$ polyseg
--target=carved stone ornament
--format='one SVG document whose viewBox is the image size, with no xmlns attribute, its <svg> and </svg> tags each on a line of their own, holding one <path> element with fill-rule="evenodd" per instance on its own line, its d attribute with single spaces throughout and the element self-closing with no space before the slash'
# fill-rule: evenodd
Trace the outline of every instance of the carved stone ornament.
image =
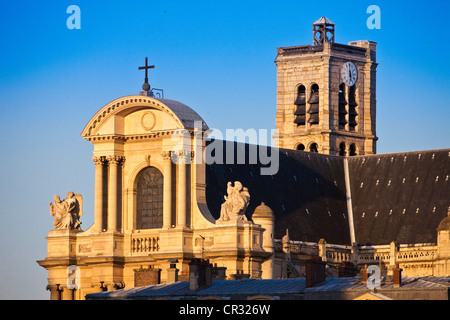
<svg viewBox="0 0 450 320">
<path fill-rule="evenodd" d="M 227 187 L 227 196 L 224 196 L 225 201 L 221 207 L 220 217 L 217 221 L 247 221 L 245 214 L 250 201 L 250 195 L 247 188 L 242 186 L 242 182 L 236 181 L 233 187 L 231 182 L 228 182 Z"/>
<path fill-rule="evenodd" d="M 106 159 L 107 160 L 109 164 L 117 165 L 119 164 L 123 164 L 125 161 L 125 157 L 123 156 L 113 155 L 109 155 L 111 156 L 107 156 Z"/>
<path fill-rule="evenodd" d="M 154 113 L 150 112 L 146 112 L 141 118 L 141 124 L 143 128 L 145 131 L 149 131 L 153 129 L 155 125 L 156 121 L 156 117 L 155 117 Z"/>
<path fill-rule="evenodd" d="M 58 194 L 54 196 L 54 202 L 49 204 L 51 205 L 49 207 L 51 216 L 55 217 L 53 224 L 56 230 L 77 230 L 81 231 L 81 225 L 80 218 L 83 214 L 82 209 L 83 199 L 81 194 L 75 194 L 72 192 L 67 192 L 67 198 L 62 201 L 61 200 Z"/>
</svg>

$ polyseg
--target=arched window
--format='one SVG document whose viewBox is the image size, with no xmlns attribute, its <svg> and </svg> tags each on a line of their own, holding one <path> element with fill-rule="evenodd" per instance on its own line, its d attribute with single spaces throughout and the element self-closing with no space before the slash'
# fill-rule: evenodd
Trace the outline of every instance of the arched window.
<svg viewBox="0 0 450 320">
<path fill-rule="evenodd" d="M 356 150 L 356 146 L 355 144 L 351 144 L 350 146 L 349 155 L 352 156 L 356 156 L 357 154 Z"/>
<path fill-rule="evenodd" d="M 310 115 L 308 122 L 312 125 L 320 123 L 319 122 L 319 87 L 316 83 L 311 86 L 311 93 L 310 100 L 309 98 L 308 102 L 310 105 L 308 112 Z"/>
<path fill-rule="evenodd" d="M 347 123 L 346 117 L 347 113 L 346 108 L 347 103 L 346 98 L 346 94 L 345 85 L 343 82 L 339 87 L 339 108 L 338 112 L 339 112 L 338 118 L 339 124 L 339 130 L 345 130 L 345 126 Z"/>
<path fill-rule="evenodd" d="M 300 144 L 297 145 L 296 149 L 302 151 L 306 150 L 305 149 L 305 146 L 304 145 L 300 143 Z"/>
<path fill-rule="evenodd" d="M 297 125 L 298 126 L 305 125 L 306 119 L 306 90 L 304 86 L 300 85 L 297 90 L 297 96 L 296 100 L 294 104 L 296 105 L 296 110 L 294 114 L 296 117 L 294 121 Z"/>
<path fill-rule="evenodd" d="M 317 153 L 318 151 L 318 147 L 317 143 L 312 143 L 310 146 L 310 152 L 315 152 Z"/>
<path fill-rule="evenodd" d="M 342 142 L 339 146 L 339 155 L 341 156 L 345 156 L 346 154 L 346 146 L 344 142 Z"/>
<path fill-rule="evenodd" d="M 137 180 L 136 223 L 136 229 L 146 229 L 161 228 L 163 223 L 163 175 L 156 167 L 145 167 L 138 175 L 136 179 Z"/>
<path fill-rule="evenodd" d="M 358 105 L 356 101 L 356 87 L 355 85 L 349 88 L 349 130 L 351 131 L 355 131 L 356 129 L 357 123 L 356 118 L 358 114 L 357 111 L 357 107 Z"/>
</svg>

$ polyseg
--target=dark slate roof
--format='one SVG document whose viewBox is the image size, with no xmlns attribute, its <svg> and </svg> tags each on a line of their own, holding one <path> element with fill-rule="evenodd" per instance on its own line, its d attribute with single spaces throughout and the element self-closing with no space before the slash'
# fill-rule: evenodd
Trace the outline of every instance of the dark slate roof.
<svg viewBox="0 0 450 320">
<path fill-rule="evenodd" d="M 450 286 L 450 277 L 420 277 L 402 276 L 401 287 L 395 287 L 392 281 L 387 281 L 383 278 L 380 285 L 380 291 L 398 290 L 427 289 L 440 289 L 447 290 Z M 305 289 L 309 292 L 314 292 L 352 290 L 367 290 L 367 284 L 361 282 L 361 277 L 348 277 L 346 278 L 327 278 L 324 284 Z"/>
<path fill-rule="evenodd" d="M 147 299 L 169 297 L 183 298 L 188 299 L 192 297 L 219 296 L 237 296 L 271 295 L 292 294 L 299 294 L 304 292 L 305 288 L 305 278 L 296 278 L 294 279 L 267 279 L 221 280 L 213 281 L 210 287 L 203 289 L 192 291 L 189 288 L 189 281 L 184 281 L 167 284 L 161 284 L 97 293 L 87 295 L 87 299 Z"/>
<path fill-rule="evenodd" d="M 350 277 L 346 278 L 327 278 L 324 283 L 314 287 L 306 288 L 305 283 L 305 278 L 281 279 L 255 279 L 233 280 L 221 280 L 213 281 L 211 286 L 204 289 L 193 291 L 190 290 L 188 281 L 154 285 L 96 293 L 86 295 L 86 299 L 120 299 L 139 300 L 159 298 L 184 299 L 188 299 L 199 298 L 209 296 L 237 298 L 260 295 L 273 296 L 273 297 L 285 295 L 291 296 L 296 295 L 300 297 L 305 294 L 316 292 L 336 292 L 348 290 L 359 290 L 362 294 L 369 291 L 366 284 L 361 283 L 361 277 Z M 392 282 L 382 280 L 380 292 L 387 292 L 393 290 L 399 290 L 403 291 L 414 290 L 442 290 L 447 291 L 449 287 L 450 282 L 450 277 L 408 277 L 402 276 L 402 287 L 394 287 Z"/>
<path fill-rule="evenodd" d="M 441 221 L 447 216 L 447 212 L 450 205 L 450 183 L 449 179 L 450 171 L 450 151 L 447 149 L 366 156 L 349 158 L 349 172 L 351 180 L 351 190 L 356 241 L 360 244 L 386 244 L 392 241 L 396 241 L 400 243 L 436 243 L 437 237 L 436 229 Z"/>
<path fill-rule="evenodd" d="M 243 150 L 245 154 L 246 164 L 227 164 L 225 160 L 227 143 L 223 142 L 224 146 L 224 156 L 223 163 L 213 163 L 206 166 L 206 196 L 209 210 L 216 220 L 220 215 L 220 208 L 226 194 L 227 182 L 240 181 L 249 191 L 251 198 L 247 214 L 249 218 L 256 207 L 263 202 L 273 210 L 275 218 L 275 239 L 281 239 L 288 229 L 291 240 L 317 242 L 323 237 L 328 243 L 350 245 L 350 239 L 343 157 L 332 156 L 294 150 L 268 148 L 270 152 L 279 151 L 279 170 L 275 175 L 260 175 L 260 169 L 267 166 L 260 163 L 248 164 L 249 144 L 233 143 L 235 159 L 238 150 Z M 437 235 L 436 230 L 441 220 L 446 217 L 450 202 L 449 170 L 450 149 L 349 157 L 348 162 L 356 243 L 367 245 L 387 244 L 394 240 L 400 243 L 435 243 Z"/>
<path fill-rule="evenodd" d="M 345 193 L 345 184 L 342 158 L 293 150 L 281 149 L 273 149 L 279 151 L 279 168 L 278 173 L 271 175 L 260 175 L 260 167 L 268 167 L 260 164 L 211 164 L 206 167 L 206 194 L 208 207 L 213 216 L 217 219 L 220 215 L 220 208 L 226 194 L 227 182 L 240 181 L 249 191 L 251 198 L 247 212 L 249 216 L 254 212 L 255 208 L 263 202 L 272 209 L 276 220 L 275 225 L 275 238 L 280 239 L 286 234 L 286 229 L 289 229 L 289 236 L 293 240 L 317 242 L 324 237 L 328 242 L 336 244 L 349 244 L 350 240 Z M 248 159 L 249 145 L 234 143 L 235 148 L 244 148 Z"/>
</svg>

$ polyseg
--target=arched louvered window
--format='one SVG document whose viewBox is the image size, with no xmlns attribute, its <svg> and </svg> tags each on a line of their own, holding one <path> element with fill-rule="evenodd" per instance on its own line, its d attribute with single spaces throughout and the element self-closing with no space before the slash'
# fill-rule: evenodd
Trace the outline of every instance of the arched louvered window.
<svg viewBox="0 0 450 320">
<path fill-rule="evenodd" d="M 300 143 L 300 145 L 299 143 L 296 147 L 297 150 L 304 151 L 305 150 L 305 146 L 304 145 Z"/>
<path fill-rule="evenodd" d="M 136 217 L 136 229 L 146 229 L 161 228 L 163 223 L 163 175 L 156 167 L 145 167 L 138 175 L 136 179 L 137 180 Z"/>
<path fill-rule="evenodd" d="M 309 108 L 308 112 L 310 116 L 309 117 L 308 123 L 312 125 L 319 124 L 319 87 L 316 83 L 311 86 L 311 93 L 310 97 L 308 101 L 309 104 Z"/>
<path fill-rule="evenodd" d="M 317 153 L 318 151 L 318 147 L 317 143 L 312 143 L 310 146 L 310 152 L 314 152 Z"/>
<path fill-rule="evenodd" d="M 357 122 L 357 115 L 358 115 L 357 111 L 357 107 L 358 105 L 356 101 L 356 89 L 355 85 L 349 88 L 349 129 L 350 131 L 354 131 L 356 130 Z"/>
<path fill-rule="evenodd" d="M 357 154 L 356 146 L 355 144 L 351 144 L 350 146 L 349 153 L 350 156 L 356 156 Z"/>
<path fill-rule="evenodd" d="M 296 100 L 294 104 L 296 105 L 296 110 L 294 114 L 296 117 L 294 121 L 297 125 L 298 126 L 305 125 L 306 121 L 306 90 L 304 86 L 300 85 L 297 90 L 297 96 Z"/>
<path fill-rule="evenodd" d="M 347 113 L 346 108 L 347 103 L 346 98 L 346 87 L 344 83 L 342 83 L 339 87 L 339 108 L 338 112 L 339 112 L 338 118 L 339 124 L 339 130 L 345 130 L 345 126 L 347 123 L 346 117 Z"/>
<path fill-rule="evenodd" d="M 346 156 L 346 146 L 344 142 L 342 142 L 339 146 L 339 155 L 342 156 Z"/>
</svg>

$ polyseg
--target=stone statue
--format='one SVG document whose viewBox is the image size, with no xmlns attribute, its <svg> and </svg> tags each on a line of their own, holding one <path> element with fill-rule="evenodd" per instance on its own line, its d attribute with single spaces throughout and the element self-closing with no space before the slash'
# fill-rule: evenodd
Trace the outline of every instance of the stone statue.
<svg viewBox="0 0 450 320">
<path fill-rule="evenodd" d="M 54 195 L 54 203 L 50 203 L 50 214 L 55 217 L 53 224 L 56 230 L 81 230 L 80 224 L 81 226 L 80 217 L 83 215 L 82 210 L 82 205 L 83 199 L 81 194 L 75 194 L 72 192 L 67 192 L 67 198 L 62 201 L 58 195 Z"/>
<path fill-rule="evenodd" d="M 231 182 L 227 182 L 227 194 L 228 195 L 224 196 L 225 201 L 221 207 L 220 217 L 217 221 L 237 221 L 242 220 L 247 221 L 245 214 L 247 208 L 249 204 L 250 199 L 250 195 L 247 188 L 242 186 L 242 182 L 236 181 L 233 187 Z"/>
</svg>

